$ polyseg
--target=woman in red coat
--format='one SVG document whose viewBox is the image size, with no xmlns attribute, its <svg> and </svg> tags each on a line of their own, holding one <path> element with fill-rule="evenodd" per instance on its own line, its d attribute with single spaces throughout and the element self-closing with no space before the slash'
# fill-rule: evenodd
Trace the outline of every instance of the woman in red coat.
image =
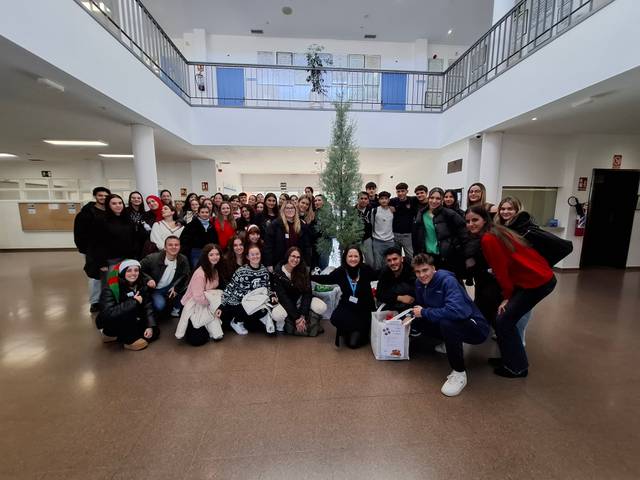
<svg viewBox="0 0 640 480">
<path fill-rule="evenodd" d="M 516 325 L 522 316 L 553 291 L 556 285 L 556 279 L 546 260 L 518 234 L 492 221 L 489 213 L 481 206 L 473 206 L 467 210 L 466 216 L 467 228 L 471 234 L 480 237 L 482 253 L 496 278 L 502 292 L 503 299 L 498 308 L 498 315 L 496 319 L 496 334 L 502 357 L 502 365 L 495 368 L 494 373 L 507 378 L 527 377 L 528 371 L 528 362 L 526 352 Z"/>
<path fill-rule="evenodd" d="M 227 202 L 222 202 L 219 211 L 214 220 L 214 224 L 218 237 L 220 247 L 224 250 L 226 250 L 228 242 L 236 234 L 236 222 L 232 213 L 230 204 Z"/>
</svg>

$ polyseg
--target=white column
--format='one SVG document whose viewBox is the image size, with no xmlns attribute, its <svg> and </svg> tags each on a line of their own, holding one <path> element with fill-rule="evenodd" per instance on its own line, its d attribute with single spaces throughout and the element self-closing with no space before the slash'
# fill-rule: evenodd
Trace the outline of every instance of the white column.
<svg viewBox="0 0 640 480">
<path fill-rule="evenodd" d="M 468 140 L 468 153 L 466 161 L 467 162 L 466 169 L 463 165 L 463 168 L 466 172 L 466 180 L 465 184 L 467 187 L 473 183 L 479 181 L 481 159 L 482 139 L 473 137 Z"/>
<path fill-rule="evenodd" d="M 503 132 L 492 132 L 483 134 L 481 152 L 480 168 L 479 177 L 479 181 L 485 185 L 487 193 L 487 201 L 496 204 L 500 201 L 500 188 L 499 179 L 501 159 Z"/>
<path fill-rule="evenodd" d="M 216 167 L 214 160 L 191 160 L 191 191 L 200 194 L 204 194 L 208 196 L 212 196 L 217 192 Z M 202 183 L 207 182 L 208 191 L 202 191 Z"/>
<path fill-rule="evenodd" d="M 132 152 L 134 156 L 134 167 L 136 183 L 136 189 L 140 191 L 144 197 L 151 194 L 158 195 L 158 182 L 153 128 L 145 125 L 136 124 L 132 126 Z"/>
<path fill-rule="evenodd" d="M 515 6 L 516 0 L 494 0 L 493 12 L 492 25 L 494 25 L 510 10 Z"/>
</svg>

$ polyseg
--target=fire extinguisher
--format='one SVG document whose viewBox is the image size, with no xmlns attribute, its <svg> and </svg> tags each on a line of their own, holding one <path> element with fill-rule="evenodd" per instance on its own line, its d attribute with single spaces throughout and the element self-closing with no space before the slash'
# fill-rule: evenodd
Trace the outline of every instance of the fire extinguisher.
<svg viewBox="0 0 640 480">
<path fill-rule="evenodd" d="M 574 233 L 576 237 L 580 236 L 584 236 L 585 232 L 586 225 L 587 219 L 587 214 L 586 203 L 580 203 L 577 197 L 571 196 L 568 200 L 568 204 L 573 207 L 575 207 L 576 213 L 576 223 Z"/>
</svg>

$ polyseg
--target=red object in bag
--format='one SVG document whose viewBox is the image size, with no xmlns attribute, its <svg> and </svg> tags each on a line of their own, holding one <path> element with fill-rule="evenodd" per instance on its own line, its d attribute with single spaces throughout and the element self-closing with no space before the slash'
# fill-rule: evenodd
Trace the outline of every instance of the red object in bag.
<svg viewBox="0 0 640 480">
<path fill-rule="evenodd" d="M 386 316 L 385 320 L 390 320 L 394 318 L 394 316 L 392 312 L 388 312 Z"/>
</svg>

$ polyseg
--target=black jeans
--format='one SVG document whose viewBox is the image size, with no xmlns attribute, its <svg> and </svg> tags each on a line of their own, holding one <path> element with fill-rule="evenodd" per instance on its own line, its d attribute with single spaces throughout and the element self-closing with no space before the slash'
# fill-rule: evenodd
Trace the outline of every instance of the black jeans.
<svg viewBox="0 0 640 480">
<path fill-rule="evenodd" d="M 555 274 L 550 281 L 537 288 L 529 289 L 516 288 L 506 307 L 505 312 L 496 318 L 496 331 L 498 343 L 501 353 L 503 363 L 506 368 L 515 374 L 519 374 L 528 368 L 528 362 L 526 351 L 516 325 L 523 315 L 530 311 L 538 303 L 553 291 L 557 282 Z"/>
<path fill-rule="evenodd" d="M 223 328 L 228 330 L 230 327 L 230 322 L 235 319 L 236 322 L 242 322 L 247 330 L 251 332 L 257 331 L 266 333 L 266 328 L 260 319 L 268 313 L 267 309 L 260 310 L 250 315 L 247 314 L 241 304 L 237 305 L 225 305 L 220 307 L 222 313 L 221 320 Z"/>
<path fill-rule="evenodd" d="M 460 372 L 465 371 L 465 367 L 463 351 L 463 343 L 474 344 L 481 344 L 487 339 L 489 332 L 489 327 L 484 319 L 452 320 L 446 319 L 439 322 L 432 322 L 427 319 L 421 318 L 417 318 L 414 322 L 413 327 L 429 337 L 444 340 L 446 348 L 448 360 L 452 369 Z"/>
</svg>

